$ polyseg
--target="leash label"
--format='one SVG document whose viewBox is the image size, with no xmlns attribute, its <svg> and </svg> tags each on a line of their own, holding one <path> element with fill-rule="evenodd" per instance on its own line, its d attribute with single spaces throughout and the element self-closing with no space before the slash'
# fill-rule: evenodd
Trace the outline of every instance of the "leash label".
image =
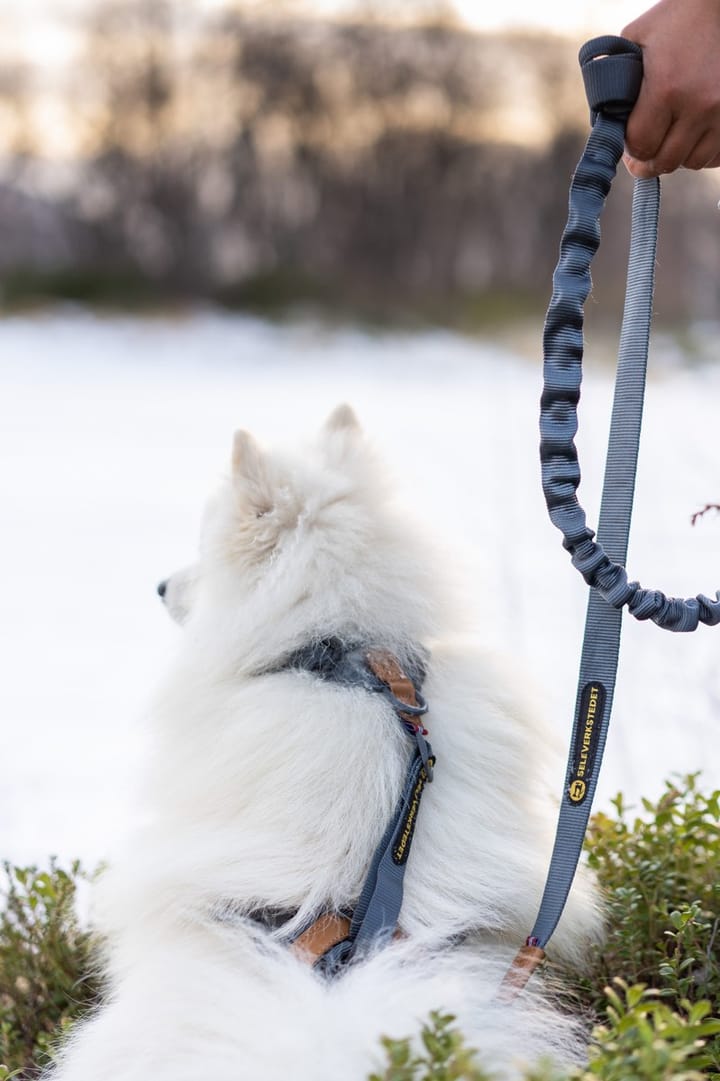
<svg viewBox="0 0 720 1081">
<path fill-rule="evenodd" d="M 574 749 L 567 792 L 570 801 L 576 805 L 582 804 L 587 796 L 589 784 L 592 778 L 606 699 L 606 690 L 600 682 L 592 681 L 584 686 L 581 692 L 578 713 L 575 724 Z"/>
<path fill-rule="evenodd" d="M 397 865 L 403 865 L 407 861 L 414 832 L 421 798 L 428 776 L 424 765 L 420 770 L 399 829 L 399 838 L 392 849 L 392 860 Z M 435 763 L 435 757 L 431 757 L 428 762 L 432 769 Z"/>
</svg>

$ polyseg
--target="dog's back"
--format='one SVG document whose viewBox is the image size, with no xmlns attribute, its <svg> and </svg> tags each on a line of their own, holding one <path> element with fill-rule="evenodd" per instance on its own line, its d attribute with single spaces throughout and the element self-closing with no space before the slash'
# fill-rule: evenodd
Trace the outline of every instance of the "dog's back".
<svg viewBox="0 0 720 1081">
<path fill-rule="evenodd" d="M 198 567 L 167 583 L 165 602 L 186 622 L 180 658 L 155 704 L 156 748 L 146 781 L 146 825 L 105 880 L 98 912 L 109 943 L 110 1001 L 78 1036 L 61 1067 L 62 1081 L 181 1081 L 199 1074 L 216 1078 L 364 1079 L 378 1064 L 380 1034 L 407 1035 L 432 1008 L 455 1012 L 487 1064 L 508 1068 L 517 1055 L 550 1050 L 572 1057 L 576 1036 L 573 1024 L 541 1003 L 537 988 L 517 1007 L 499 1007 L 494 998 L 502 973 L 533 923 L 551 846 L 555 814 L 541 761 L 547 742 L 534 719 L 526 719 L 487 660 L 463 639 L 447 640 L 447 596 L 406 518 L 394 509 L 352 413 L 344 406 L 331 417 L 309 461 L 268 457 L 243 432 L 236 436 L 232 477 L 206 517 Z M 342 645 L 389 649 L 404 662 L 421 652 L 427 671 L 423 691 L 430 708 L 426 720 L 438 764 L 418 814 L 399 921 L 402 937 L 330 983 L 287 950 L 280 939 L 321 913 L 351 909 L 359 897 L 370 862 L 402 792 L 409 754 L 408 739 L 384 697 L 287 663 L 298 651 L 329 635 Z M 599 929 L 590 886 L 580 881 L 553 943 L 555 955 L 577 964 Z"/>
</svg>

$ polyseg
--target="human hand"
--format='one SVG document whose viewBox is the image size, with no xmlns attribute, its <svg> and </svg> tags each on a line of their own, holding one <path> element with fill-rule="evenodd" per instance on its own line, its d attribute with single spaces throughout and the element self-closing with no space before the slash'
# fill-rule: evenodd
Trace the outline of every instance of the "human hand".
<svg viewBox="0 0 720 1081">
<path fill-rule="evenodd" d="M 644 77 L 637 102 L 627 122 L 625 163 L 630 173 L 637 177 L 647 178 L 671 172 L 682 166 L 696 170 L 720 166 L 720 0 L 662 0 L 623 29 L 622 35 L 643 48 Z"/>
</svg>

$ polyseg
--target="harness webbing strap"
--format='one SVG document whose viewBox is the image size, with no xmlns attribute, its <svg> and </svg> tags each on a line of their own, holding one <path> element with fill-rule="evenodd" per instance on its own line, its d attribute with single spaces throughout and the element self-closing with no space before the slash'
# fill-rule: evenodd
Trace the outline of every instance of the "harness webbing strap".
<svg viewBox="0 0 720 1081">
<path fill-rule="evenodd" d="M 386 944 L 396 933 L 402 904 L 405 867 L 423 789 L 429 778 L 424 763 L 416 751 L 394 816 L 377 849 L 352 919 L 347 940 L 331 950 L 319 962 L 324 971 L 331 972 L 339 965 L 345 964 L 354 958 Z"/>
<path fill-rule="evenodd" d="M 427 710 L 426 704 L 393 655 L 387 651 L 371 650 L 365 656 L 365 664 L 382 687 L 407 731 L 414 736 L 416 745 L 406 776 L 404 787 L 394 813 L 376 850 L 352 918 L 347 938 L 335 945 L 316 961 L 315 967 L 331 976 L 355 958 L 384 945 L 396 934 L 403 898 L 404 876 L 424 787 L 432 778 L 432 771 L 435 761 L 422 724 L 419 719 Z"/>
</svg>

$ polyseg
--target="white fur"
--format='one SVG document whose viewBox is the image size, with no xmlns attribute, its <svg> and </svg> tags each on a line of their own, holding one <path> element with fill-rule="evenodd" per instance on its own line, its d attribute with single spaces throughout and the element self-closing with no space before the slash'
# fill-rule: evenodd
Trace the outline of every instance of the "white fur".
<svg viewBox="0 0 720 1081">
<path fill-rule="evenodd" d="M 362 1081 L 383 1061 L 378 1037 L 411 1035 L 432 1008 L 454 1012 L 486 1064 L 514 1076 L 520 1060 L 550 1052 L 565 1060 L 578 1056 L 580 1045 L 575 1024 L 549 1004 L 540 980 L 511 1007 L 494 1000 L 501 975 L 534 922 L 551 848 L 557 807 L 545 784 L 551 741 L 535 715 L 529 720 L 484 655 L 454 634 L 455 619 L 438 565 L 424 552 L 415 528 L 395 507 L 351 411 L 343 406 L 332 415 L 316 444 L 300 457 L 264 453 L 247 433 L 235 434 L 232 474 L 206 513 L 198 566 L 170 580 L 164 600 L 185 626 L 180 656 L 153 709 L 156 745 L 144 792 L 147 824 L 102 882 L 97 921 L 108 940 L 109 1001 L 78 1032 L 61 1056 L 56 1081 L 281 1081 Z M 420 642 L 432 650 L 424 693 L 431 706 L 427 722 L 437 761 L 435 780 L 425 791 L 407 871 L 401 926 L 407 936 L 329 984 L 241 914 L 259 907 L 298 908 L 297 924 L 315 911 L 352 904 L 402 787 L 410 745 L 390 708 L 379 696 L 321 681 L 306 672 L 269 671 L 292 650 L 328 634 L 391 648 L 402 658 Z M 552 945 L 551 956 L 579 965 L 600 928 L 590 880 L 581 872 Z"/>
</svg>

